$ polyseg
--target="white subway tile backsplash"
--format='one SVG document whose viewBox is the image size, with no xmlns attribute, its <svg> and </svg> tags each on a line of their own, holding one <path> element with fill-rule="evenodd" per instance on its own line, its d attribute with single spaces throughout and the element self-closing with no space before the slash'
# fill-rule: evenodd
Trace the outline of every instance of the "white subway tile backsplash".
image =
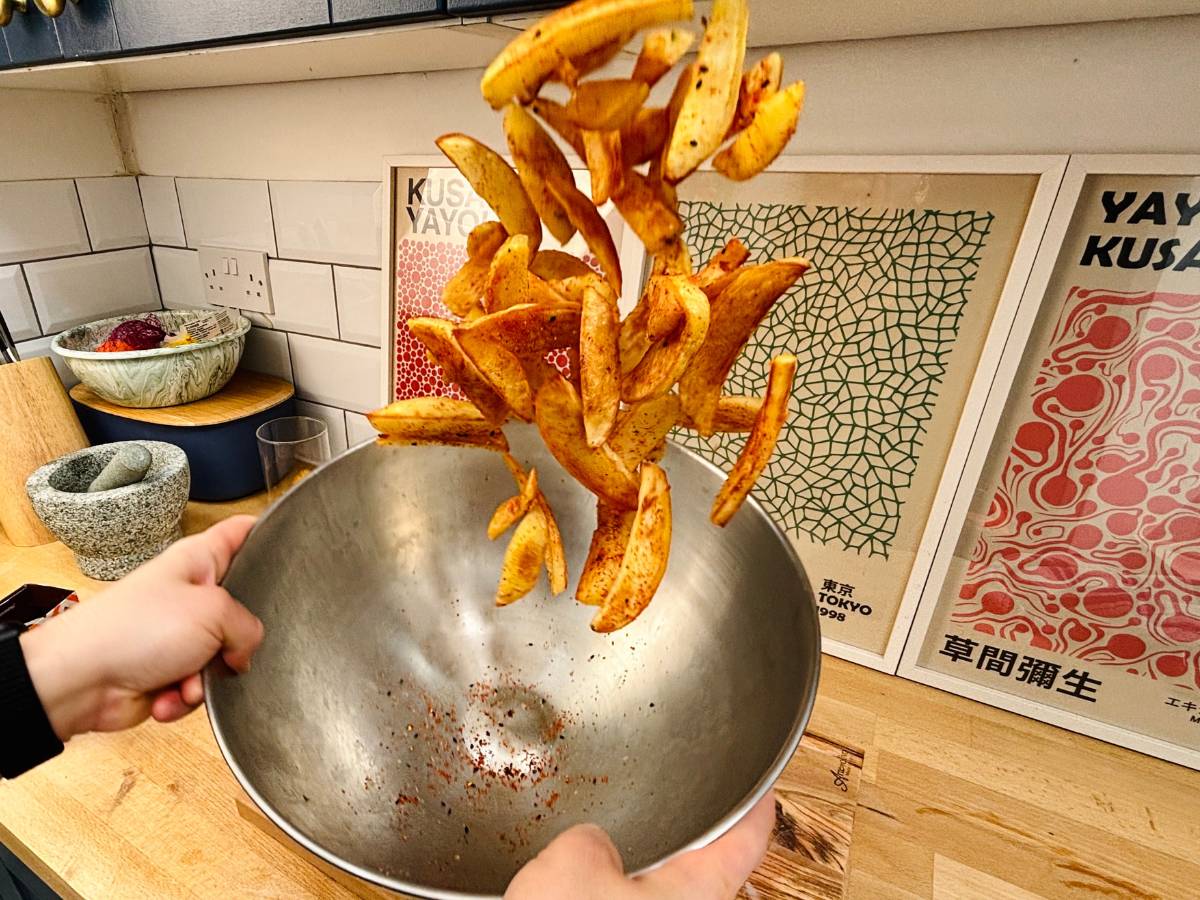
<svg viewBox="0 0 1200 900">
<path fill-rule="evenodd" d="M 139 176 L 138 181 L 146 225 L 152 243 L 181 247 L 186 246 L 183 224 L 174 177 Z"/>
<path fill-rule="evenodd" d="M 77 188 L 92 248 L 97 251 L 142 246 L 150 242 L 136 180 L 132 177 L 76 178 Z"/>
<path fill-rule="evenodd" d="M 354 446 L 369 439 L 373 439 L 379 434 L 364 415 L 346 410 L 345 415 L 347 432 L 348 446 Z"/>
<path fill-rule="evenodd" d="M 176 183 L 188 247 L 194 248 L 204 245 L 263 251 L 277 257 L 270 202 L 265 181 L 248 180 L 179 178 Z"/>
<path fill-rule="evenodd" d="M 74 181 L 70 179 L 15 182 L 0 182 L 0 264 L 89 252 L 91 248 L 80 207 Z"/>
<path fill-rule="evenodd" d="M 120 314 L 160 309 L 161 305 L 149 248 L 138 248 L 26 264 L 24 268 L 33 302 L 45 332 L 54 333 L 82 323 Z"/>
<path fill-rule="evenodd" d="M 16 345 L 20 358 L 24 360 L 42 357 L 50 357 L 59 376 L 65 387 L 69 388 L 77 384 L 79 380 L 63 359 L 51 352 L 51 344 L 55 336 L 51 335 L 24 342 L 18 342 Z"/>
<path fill-rule="evenodd" d="M 381 346 L 381 286 L 382 270 L 353 268 L 334 266 L 335 288 L 341 339 L 376 346 Z"/>
<path fill-rule="evenodd" d="M 374 267 L 381 267 L 381 225 L 380 184 L 371 182 L 270 181 L 271 201 L 279 247 L 279 257 Z"/>
<path fill-rule="evenodd" d="M 0 267 L 0 312 L 3 316 L 14 342 L 26 340 L 40 336 L 41 332 L 21 268 L 15 265 L 7 267 Z"/>
<path fill-rule="evenodd" d="M 244 353 L 240 364 L 243 368 L 276 376 L 291 383 L 293 379 L 287 336 L 283 333 L 252 327 L 247 335 Z"/>
<path fill-rule="evenodd" d="M 204 302 L 198 251 L 156 246 L 152 250 L 163 306 L 168 309 L 205 308 L 211 306 Z"/>
<path fill-rule="evenodd" d="M 270 282 L 274 305 L 274 313 L 271 319 L 273 327 L 281 330 L 334 338 L 338 337 L 337 309 L 335 304 L 333 274 L 329 265 L 272 259 L 268 264 Z"/>
<path fill-rule="evenodd" d="M 318 419 L 324 422 L 328 429 L 330 449 L 335 456 L 347 449 L 347 435 L 345 419 L 343 410 L 303 400 L 297 400 L 295 404 L 297 414 Z"/>
<path fill-rule="evenodd" d="M 380 406 L 382 354 L 378 349 L 302 335 L 293 334 L 288 336 L 298 398 L 362 412 L 371 410 Z"/>
</svg>

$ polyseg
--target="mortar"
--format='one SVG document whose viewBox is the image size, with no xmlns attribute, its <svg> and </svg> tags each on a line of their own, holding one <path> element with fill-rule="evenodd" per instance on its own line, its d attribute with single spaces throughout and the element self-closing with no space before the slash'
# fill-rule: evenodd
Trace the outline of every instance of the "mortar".
<svg viewBox="0 0 1200 900">
<path fill-rule="evenodd" d="M 105 582 L 118 579 L 157 554 L 181 536 L 181 521 L 189 491 L 190 475 L 187 457 L 181 449 L 171 444 L 153 441 L 133 441 L 99 445 L 64 456 L 35 470 L 26 481 L 26 490 L 37 515 L 54 536 L 71 549 L 83 574 Z M 146 448 L 152 454 L 151 466 L 141 482 L 108 491 L 87 494 L 87 487 L 122 446 L 132 443 Z"/>
</svg>

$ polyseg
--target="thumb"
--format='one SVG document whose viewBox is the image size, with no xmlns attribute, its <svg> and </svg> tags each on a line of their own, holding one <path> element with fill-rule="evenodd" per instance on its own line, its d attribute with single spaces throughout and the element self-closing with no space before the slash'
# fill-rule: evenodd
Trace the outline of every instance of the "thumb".
<svg viewBox="0 0 1200 900">
<path fill-rule="evenodd" d="M 256 520 L 252 515 L 237 515 L 222 521 L 201 532 L 178 541 L 164 554 L 163 559 L 169 559 L 181 568 L 183 577 L 190 583 L 203 586 L 217 584 L 223 579 L 234 557 L 244 543 Z"/>
<path fill-rule="evenodd" d="M 515 876 L 504 895 L 504 900 L 541 900 L 545 898 L 578 896 L 597 897 L 616 896 L 624 880 L 622 862 L 619 853 L 607 834 L 596 825 L 587 824 L 572 827 L 557 837 Z"/>
<path fill-rule="evenodd" d="M 678 897 L 693 900 L 732 900 L 764 857 L 775 820 L 775 801 L 773 792 L 768 792 L 733 828 L 708 846 L 676 857 L 657 869 L 641 877 L 639 881 L 649 888 L 651 896 Z"/>
</svg>

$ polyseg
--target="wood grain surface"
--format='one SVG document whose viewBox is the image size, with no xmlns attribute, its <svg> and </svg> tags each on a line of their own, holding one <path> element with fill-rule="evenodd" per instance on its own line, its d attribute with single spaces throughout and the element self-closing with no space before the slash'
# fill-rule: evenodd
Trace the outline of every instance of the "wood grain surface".
<svg viewBox="0 0 1200 900">
<path fill-rule="evenodd" d="M 281 378 L 246 370 L 238 370 L 224 388 L 211 396 L 188 404 L 150 409 L 139 409 L 119 406 L 100 397 L 84 384 L 77 384 L 70 391 L 71 398 L 90 408 L 126 419 L 154 424 L 185 427 L 212 425 L 248 417 L 271 408 L 293 396 L 294 386 Z"/>
<path fill-rule="evenodd" d="M 1000 898 L 1006 900 L 1041 898 L 1179 898 L 1199 896 L 1200 774 L 826 656 L 818 699 L 805 739 L 778 785 L 779 810 L 771 852 L 740 895 L 747 898 Z M 285 846 L 232 778 L 202 712 L 170 727 L 149 723 L 126 733 L 76 737 L 62 756 L 14 781 L 0 783 L 0 839 L 65 897 L 107 898 L 380 897 L 380 893 Z M 81 589 L 84 597 L 101 587 L 79 574 L 67 549 L 58 544 L 16 549 L 0 540 L 0 594 L 27 580 Z M 263 500 L 253 498 L 228 505 L 190 504 L 184 526 L 192 532 L 234 512 L 257 511 Z"/>
</svg>

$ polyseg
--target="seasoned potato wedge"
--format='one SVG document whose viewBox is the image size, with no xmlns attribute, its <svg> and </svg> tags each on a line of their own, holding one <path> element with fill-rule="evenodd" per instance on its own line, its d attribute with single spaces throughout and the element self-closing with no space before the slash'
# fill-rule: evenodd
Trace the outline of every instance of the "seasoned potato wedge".
<svg viewBox="0 0 1200 900">
<path fill-rule="evenodd" d="M 648 96 L 649 88 L 644 82 L 627 79 L 598 79 L 581 83 L 576 86 L 566 107 L 567 116 L 579 127 L 594 130 L 609 130 L 620 129 L 629 124 Z"/>
<path fill-rule="evenodd" d="M 369 422 L 381 434 L 380 443 L 393 444 L 439 444 L 480 447 L 504 452 L 508 450 L 507 440 L 499 426 L 487 421 L 481 412 L 468 401 L 439 397 L 423 397 L 397 401 L 366 415 Z"/>
<path fill-rule="evenodd" d="M 582 134 L 583 130 L 570 117 L 565 106 L 547 98 L 538 98 L 531 103 L 529 108 L 572 147 L 580 158 L 585 158 L 585 151 Z"/>
<path fill-rule="evenodd" d="M 522 518 L 508 545 L 505 553 L 495 599 L 496 606 L 509 605 L 529 593 L 536 584 L 545 558 L 548 535 L 545 518 L 535 510 Z"/>
<path fill-rule="evenodd" d="M 590 2 L 569 5 L 550 14 L 515 38 L 492 60 L 480 82 L 483 98 L 495 109 L 501 109 L 515 98 L 524 103 L 533 99 L 544 82 L 554 74 L 564 60 L 578 59 L 637 30 L 671 22 L 689 20 L 693 12 L 692 0 L 590 0 Z"/>
<path fill-rule="evenodd" d="M 490 540 L 495 540 L 526 514 L 538 495 L 538 491 L 536 470 L 532 469 L 517 495 L 502 502 L 495 511 L 487 527 L 487 535 Z"/>
<path fill-rule="evenodd" d="M 694 69 L 695 77 L 690 80 L 669 142 L 663 174 L 667 180 L 676 183 L 692 172 L 719 147 L 733 120 L 737 105 L 741 80 L 748 20 L 748 0 L 714 0 L 712 13 L 700 45 Z"/>
<path fill-rule="evenodd" d="M 514 103 L 507 108 L 504 118 L 504 130 L 517 172 L 533 205 L 550 233 L 561 243 L 566 244 L 575 233 L 575 229 L 561 204 L 550 189 L 549 181 L 556 180 L 573 183 L 573 175 L 569 164 L 558 145 L 526 109 Z"/>
<path fill-rule="evenodd" d="M 804 82 L 797 82 L 764 101 L 758 108 L 752 121 L 713 161 L 714 168 L 729 179 L 741 181 L 749 179 L 760 173 L 778 157 L 794 134 L 804 98 Z"/>
<path fill-rule="evenodd" d="M 556 595 L 566 590 L 568 579 L 568 571 L 565 556 L 565 550 L 560 531 L 551 507 L 539 487 L 536 491 L 530 512 L 539 514 L 544 518 L 547 530 L 545 561 L 551 592 Z M 504 453 L 503 458 L 506 466 L 513 476 L 519 490 L 523 490 L 527 483 L 527 477 L 521 464 L 509 453 Z M 531 469 L 529 476 L 534 475 Z"/>
<path fill-rule="evenodd" d="M 620 190 L 624 179 L 623 159 L 620 132 L 615 130 L 605 131 L 585 130 L 583 134 L 586 161 L 591 178 L 591 195 L 593 203 L 599 206 L 605 203 L 615 192 Z"/>
<path fill-rule="evenodd" d="M 594 275 L 593 271 L 586 263 L 574 256 L 559 250 L 547 249 L 542 249 L 538 253 L 530 267 L 531 272 L 548 281 L 559 281 L 577 276 L 585 276 Z"/>
<path fill-rule="evenodd" d="M 521 360 L 503 344 L 469 329 L 464 329 L 454 334 L 470 360 L 504 402 L 509 410 L 522 420 L 529 422 L 533 420 L 533 393 Z"/>
<path fill-rule="evenodd" d="M 450 133 L 437 138 L 436 144 L 466 178 L 476 192 L 496 214 L 510 235 L 528 234 L 531 249 L 535 250 L 540 243 L 542 232 L 540 219 L 518 175 L 498 153 L 475 139 L 461 133 Z"/>
<path fill-rule="evenodd" d="M 581 313 L 581 325 L 579 339 L 579 360 L 582 410 L 587 442 L 593 448 L 603 443 L 612 429 L 620 404 L 620 375 L 618 358 L 619 318 L 616 298 L 606 284 L 601 282 L 601 288 L 589 287 L 585 289 Z"/>
<path fill-rule="evenodd" d="M 575 599 L 580 603 L 597 606 L 601 605 L 616 579 L 629 537 L 635 515 L 633 511 L 620 509 L 597 499 L 597 523 L 575 593 Z"/>
<path fill-rule="evenodd" d="M 622 375 L 625 376 L 639 364 L 651 345 L 647 332 L 647 323 L 650 309 L 649 282 L 636 306 L 622 322 L 619 337 L 619 359 Z"/>
<path fill-rule="evenodd" d="M 430 359 L 442 369 L 447 381 L 457 385 L 489 422 L 499 425 L 508 417 L 508 405 L 466 354 L 453 333 L 454 323 L 444 319 L 429 317 L 415 317 L 408 320 L 408 325 L 412 333 L 426 348 Z"/>
<path fill-rule="evenodd" d="M 484 309 L 490 313 L 499 311 L 518 304 L 529 302 L 529 265 L 532 256 L 528 236 L 524 234 L 511 235 L 493 256 L 485 284 L 483 299 Z"/>
<path fill-rule="evenodd" d="M 590 199 L 573 185 L 552 185 L 553 190 L 599 263 L 604 275 L 616 292 L 620 295 L 622 278 L 619 256 L 609 228 Z"/>
<path fill-rule="evenodd" d="M 718 493 L 710 514 L 713 523 L 722 526 L 726 525 L 742 504 L 771 457 L 781 429 L 786 422 L 792 385 L 797 365 L 796 357 L 791 354 L 783 354 L 772 359 L 770 364 L 767 391 L 758 414 L 742 451 Z"/>
<path fill-rule="evenodd" d="M 482 299 L 492 258 L 509 235 L 498 221 L 489 221 L 476 226 L 468 236 L 467 247 L 468 259 L 443 288 L 441 299 L 448 309 L 456 315 L 464 317 L 482 310 Z"/>
<path fill-rule="evenodd" d="M 713 433 L 747 432 L 751 430 L 763 403 L 763 398 L 754 396 L 722 395 L 719 399 L 712 426 Z M 681 414 L 678 424 L 697 431 L 696 424 L 685 415 Z"/>
<path fill-rule="evenodd" d="M 653 458 L 680 417 L 679 397 L 671 392 L 648 400 L 633 404 L 620 412 L 608 441 L 610 447 L 632 472 L 645 460 Z"/>
<path fill-rule="evenodd" d="M 584 425 L 580 398 L 569 382 L 560 377 L 546 381 L 538 392 L 535 403 L 536 421 L 545 444 L 562 466 L 578 481 L 594 493 L 621 508 L 631 509 L 637 506 L 637 481 L 608 445 L 592 447 L 588 444 Z"/>
<path fill-rule="evenodd" d="M 499 345 L 523 359 L 544 357 L 549 351 L 577 346 L 580 327 L 580 305 L 565 300 L 556 303 L 520 304 L 457 326 L 454 333 L 467 351 L 466 334 Z"/>
<path fill-rule="evenodd" d="M 676 64 L 687 52 L 694 41 L 694 33 L 683 28 L 663 28 L 650 31 L 646 35 L 631 77 L 651 87 Z"/>
<path fill-rule="evenodd" d="M 637 508 L 624 553 L 615 579 L 591 623 L 593 631 L 608 633 L 624 627 L 633 621 L 649 604 L 666 572 L 669 555 L 672 527 L 670 487 L 663 469 L 652 463 L 646 463 L 641 466 Z"/>
<path fill-rule="evenodd" d="M 590 51 L 562 61 L 554 72 L 553 79 L 574 88 L 581 78 L 610 62 L 634 36 L 632 32 L 622 34 Z"/>
<path fill-rule="evenodd" d="M 629 225 L 646 246 L 647 252 L 654 254 L 663 253 L 676 241 L 683 230 L 683 223 L 675 211 L 674 202 L 669 202 L 650 179 L 630 168 L 624 172 L 624 176 L 612 197 L 613 201 Z"/>
<path fill-rule="evenodd" d="M 630 168 L 660 157 L 669 132 L 669 115 L 666 107 L 653 107 L 638 110 L 632 120 L 620 130 L 623 162 L 624 168 Z"/>
<path fill-rule="evenodd" d="M 736 112 L 729 133 L 740 132 L 751 122 L 758 107 L 778 91 L 781 83 L 782 73 L 782 58 L 778 52 L 771 52 L 742 75 Z"/>
<path fill-rule="evenodd" d="M 662 341 L 652 345 L 638 364 L 621 382 L 621 399 L 629 404 L 665 393 L 680 379 L 703 344 L 710 327 L 710 315 L 709 302 L 703 293 L 684 276 L 659 276 L 650 289 L 669 291 L 683 312 L 683 321 L 677 330 Z"/>
<path fill-rule="evenodd" d="M 684 412 L 703 435 L 711 434 L 722 386 L 741 349 L 777 299 L 811 266 L 804 258 L 794 257 L 739 269 L 731 282 L 711 303 L 709 328 L 706 339 L 679 381 L 679 395 Z"/>
</svg>

